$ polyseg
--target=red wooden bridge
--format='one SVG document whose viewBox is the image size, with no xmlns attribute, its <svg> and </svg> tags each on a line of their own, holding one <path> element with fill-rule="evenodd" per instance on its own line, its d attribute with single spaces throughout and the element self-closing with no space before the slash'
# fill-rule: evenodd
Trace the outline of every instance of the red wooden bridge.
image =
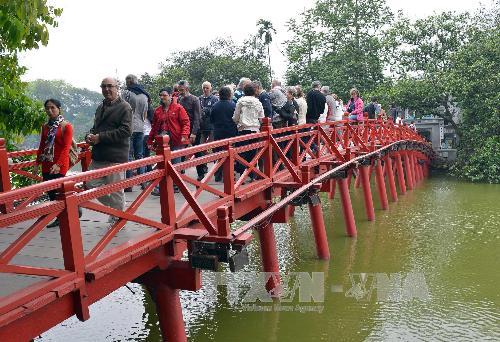
<svg viewBox="0 0 500 342">
<path fill-rule="evenodd" d="M 28 171 L 34 164 L 33 157 L 37 151 L 6 152 L 4 140 L 0 139 L 0 307 L 0 341 L 28 341 L 73 315 L 82 320 L 88 319 L 90 305 L 131 281 L 142 283 L 153 293 L 164 339 L 170 341 L 186 341 L 186 336 L 179 297 L 179 289 L 197 291 L 201 286 L 201 269 L 217 269 L 218 262 L 228 262 L 234 272 L 244 265 L 247 257 L 245 247 L 257 232 L 260 241 L 263 270 L 277 274 L 268 281 L 266 288 L 276 295 L 280 280 L 273 223 L 286 223 L 297 205 L 309 206 L 318 258 L 328 259 L 330 254 L 324 223 L 319 192 L 327 192 L 332 199 L 337 188 L 341 197 L 346 235 L 356 237 L 356 227 L 350 197 L 350 186 L 362 186 L 367 220 L 375 220 L 370 177 L 374 175 L 376 193 L 384 210 L 388 208 L 388 200 L 397 201 L 398 196 L 413 188 L 427 176 L 433 152 L 429 144 L 406 126 L 395 126 L 392 121 L 370 120 L 354 124 L 344 121 L 273 129 L 266 118 L 260 133 L 223 140 L 175 151 L 169 150 L 168 137 L 157 137 L 157 147 L 155 156 L 103 169 L 85 172 L 12 190 L 10 180 L 14 174 L 39 180 Z M 156 165 L 153 171 L 95 189 L 87 190 L 84 182 L 106 175 L 147 166 Z M 127 208 L 123 213 L 95 201 L 100 196 L 143 183 L 149 184 L 144 190 L 127 194 Z M 90 161 L 90 152 L 86 144 L 81 144 L 81 169 L 87 171 Z M 202 181 L 197 181 L 193 168 L 201 164 L 209 164 L 209 171 Z M 37 201 L 46 191 L 58 190 L 57 201 Z M 240 162 L 247 170 L 238 178 L 234 177 L 234 162 Z M 215 171 L 223 169 L 224 183 L 213 181 Z M 57 216 L 60 222 L 59 228 L 45 227 Z M 235 230 L 231 225 L 234 220 L 248 221 Z M 255 151 L 254 159 L 247 161 L 244 157 L 248 151 Z M 150 196 L 155 186 L 160 188 L 160 197 Z M 106 223 L 109 214 L 119 218 L 115 223 Z M 184 162 L 172 164 L 171 159 L 184 156 Z M 78 218 L 78 207 L 83 208 L 83 218 Z M 195 152 L 205 152 L 203 157 L 194 157 Z M 180 193 L 174 193 L 174 184 L 180 189 Z"/>
</svg>

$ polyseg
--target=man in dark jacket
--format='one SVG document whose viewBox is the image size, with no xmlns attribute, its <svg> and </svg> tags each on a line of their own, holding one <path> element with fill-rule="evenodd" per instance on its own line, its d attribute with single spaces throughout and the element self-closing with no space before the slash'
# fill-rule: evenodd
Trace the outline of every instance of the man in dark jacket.
<svg viewBox="0 0 500 342">
<path fill-rule="evenodd" d="M 375 119 L 376 117 L 376 111 L 377 99 L 376 97 L 372 97 L 371 100 L 372 102 L 364 108 L 364 112 L 367 112 L 368 114 L 368 118 L 371 119 Z"/>
<path fill-rule="evenodd" d="M 190 133 L 190 141 L 193 147 L 201 143 L 201 133 L 200 129 L 201 117 L 201 107 L 199 99 L 195 96 L 190 93 L 189 88 L 189 84 L 187 80 L 182 80 L 178 82 L 178 86 L 179 96 L 177 100 L 178 103 L 183 106 L 189 116 L 191 128 Z M 206 164 L 202 164 L 196 166 L 198 176 L 198 180 L 202 180 L 207 172 L 208 168 Z M 202 157 L 203 153 L 199 152 L 194 155 L 197 157 Z"/>
<path fill-rule="evenodd" d="M 118 95 L 118 85 L 116 79 L 109 77 L 102 80 L 101 87 L 104 100 L 98 107 L 95 114 L 94 124 L 89 134 L 86 135 L 85 139 L 88 144 L 92 146 L 92 161 L 90 165 L 89 170 L 99 169 L 119 164 L 128 162 L 129 150 L 129 145 L 131 133 L 132 109 L 130 105 Z M 119 191 L 103 196 L 97 199 L 105 205 L 121 211 L 124 211 L 125 203 L 124 190 Z M 124 173 L 120 172 L 87 181 L 87 188 L 94 188 L 124 180 Z M 117 219 L 110 215 L 109 222 L 114 223 Z"/>
<path fill-rule="evenodd" d="M 314 81 L 312 84 L 312 89 L 308 93 L 306 99 L 307 104 L 306 123 L 317 123 L 320 116 L 324 111 L 326 102 L 326 98 L 324 94 L 322 94 L 320 90 L 321 88 L 321 83 L 318 81 Z"/>
<path fill-rule="evenodd" d="M 256 89 L 256 94 L 258 94 L 258 98 L 262 105 L 264 110 L 264 113 L 265 117 L 272 118 L 273 111 L 270 97 L 268 93 L 263 89 L 262 84 L 260 81 L 254 81 L 253 83 Z"/>
<path fill-rule="evenodd" d="M 206 81 L 202 85 L 202 94 L 199 98 L 202 113 L 200 125 L 201 137 L 200 141 L 202 143 L 213 140 L 213 126 L 211 113 L 214 104 L 220 100 L 216 96 L 212 94 L 212 86 L 210 82 Z"/>
</svg>

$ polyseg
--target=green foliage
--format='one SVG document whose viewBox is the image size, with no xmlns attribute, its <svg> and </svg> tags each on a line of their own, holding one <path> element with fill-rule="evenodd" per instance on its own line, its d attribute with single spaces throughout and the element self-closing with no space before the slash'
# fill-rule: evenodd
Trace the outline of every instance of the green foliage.
<svg viewBox="0 0 500 342">
<path fill-rule="evenodd" d="M 472 24 L 470 16 L 466 13 L 443 12 L 439 14 L 435 14 L 425 18 L 413 21 L 406 17 L 402 16 L 385 32 L 383 41 L 384 53 L 387 57 L 387 65 L 394 77 L 405 77 L 416 76 L 429 78 L 448 68 L 450 64 L 450 56 L 457 51 L 467 42 L 469 29 Z"/>
<path fill-rule="evenodd" d="M 0 52 L 9 51 L 17 51 L 35 49 L 39 47 L 39 44 L 47 45 L 49 37 L 48 26 L 56 27 L 57 25 L 55 18 L 62 14 L 62 9 L 51 6 L 47 6 L 47 0 L 41 0 L 21 1 L 17 0 L 1 0 L 0 23 L 2 30 L 0 30 Z"/>
<path fill-rule="evenodd" d="M 382 45 L 382 34 L 385 23 L 391 21 L 392 15 L 384 0 L 318 0 L 313 8 L 305 11 L 296 19 L 291 19 L 288 23 L 288 29 L 292 34 L 292 38 L 286 42 L 286 49 L 289 60 L 289 66 L 287 72 L 287 82 L 292 84 L 301 83 L 305 86 L 309 86 L 310 82 L 317 79 L 328 85 L 342 97 L 346 97 L 350 88 L 356 87 L 362 91 L 370 91 L 383 81 L 383 62 L 380 52 Z"/>
<path fill-rule="evenodd" d="M 62 113 L 66 119 L 72 123 L 74 128 L 74 137 L 76 141 L 83 141 L 83 137 L 90 129 L 93 123 L 95 111 L 97 107 L 102 100 L 102 96 L 100 93 L 83 88 L 77 88 L 61 80 L 36 80 L 28 84 L 27 91 L 28 96 L 32 98 L 43 102 L 49 98 L 53 98 L 62 102 Z M 23 145 L 24 148 L 32 148 L 37 146 L 39 138 L 38 136 L 28 136 Z"/>
<path fill-rule="evenodd" d="M 230 40 L 219 39 L 211 42 L 207 45 L 190 51 L 175 52 L 162 64 L 160 73 L 154 76 L 147 74 L 142 75 L 140 81 L 152 95 L 157 94 L 162 87 L 171 86 L 182 79 L 189 80 L 191 92 L 196 95 L 201 95 L 201 84 L 205 81 L 211 82 L 214 89 L 232 83 L 237 83 L 241 77 L 247 77 L 251 79 L 259 79 L 265 85 L 269 84 L 268 68 L 263 61 L 262 46 L 252 37 L 248 41 L 241 45 L 236 44 Z"/>
<path fill-rule="evenodd" d="M 42 105 L 25 95 L 26 85 L 20 80 L 26 69 L 18 65 L 17 52 L 37 48 L 39 44 L 46 45 L 49 37 L 48 26 L 57 26 L 55 18 L 61 14 L 62 10 L 47 5 L 45 0 L 24 1 L 10 0 L 3 0 L 1 3 L 0 20 L 0 74 L 0 80 L 0 136 L 6 138 L 10 148 L 16 142 L 20 142 L 23 136 L 32 133 L 38 129 L 43 121 L 44 115 Z"/>
<path fill-rule="evenodd" d="M 25 84 L 20 81 L 20 75 L 24 72 L 24 68 L 18 66 L 17 57 L 14 55 L 0 56 L 0 72 L 2 76 L 0 80 L 0 137 L 7 139 L 9 149 L 16 143 L 20 142 L 23 136 L 31 134 L 39 128 L 44 119 L 45 115 L 43 108 L 40 102 L 34 101 L 24 94 Z"/>
<path fill-rule="evenodd" d="M 468 44 L 450 58 L 450 69 L 446 76 L 448 86 L 457 98 L 458 104 L 462 110 L 462 120 L 461 124 L 462 132 L 457 164 L 453 172 L 458 176 L 475 181 L 486 181 L 492 183 L 500 183 L 500 93 L 497 88 L 500 83 L 500 64 L 499 60 L 500 52 L 500 27 L 497 16 L 496 24 L 489 28 L 474 31 Z"/>
</svg>

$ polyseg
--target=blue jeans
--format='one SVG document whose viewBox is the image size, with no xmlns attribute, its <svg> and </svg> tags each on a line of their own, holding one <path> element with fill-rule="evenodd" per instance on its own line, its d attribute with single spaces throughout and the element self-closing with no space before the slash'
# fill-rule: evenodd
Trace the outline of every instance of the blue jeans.
<svg viewBox="0 0 500 342">
<path fill-rule="evenodd" d="M 352 121 L 357 121 L 357 115 L 353 114 L 352 114 L 350 115 L 349 115 L 348 119 Z"/>
<path fill-rule="evenodd" d="M 144 136 L 143 132 L 133 132 L 130 138 L 129 161 L 142 159 L 144 150 L 143 143 L 144 145 Z M 132 170 L 126 170 L 126 177 L 129 178 L 132 176 Z M 138 175 L 144 173 L 142 166 L 136 170 Z"/>
<path fill-rule="evenodd" d="M 179 146 L 171 146 L 170 149 L 172 151 L 180 150 L 185 148 L 184 144 Z M 176 164 L 181 162 L 182 157 L 178 157 L 176 158 L 172 158 L 171 161 L 172 164 Z"/>
<path fill-rule="evenodd" d="M 144 135 L 143 142 L 143 157 L 145 158 L 150 157 L 151 153 L 147 145 L 147 142 L 149 138 L 149 135 Z M 145 172 L 150 172 L 152 171 L 152 167 L 151 165 L 147 165 L 145 168 Z"/>
</svg>

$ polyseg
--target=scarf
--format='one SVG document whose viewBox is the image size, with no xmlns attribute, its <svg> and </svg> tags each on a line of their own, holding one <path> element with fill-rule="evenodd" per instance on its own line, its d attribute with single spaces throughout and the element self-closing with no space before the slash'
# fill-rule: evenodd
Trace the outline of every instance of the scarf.
<svg viewBox="0 0 500 342">
<path fill-rule="evenodd" d="M 54 156 L 54 152 L 55 138 L 58 128 L 64 119 L 63 115 L 59 115 L 56 119 L 49 119 L 48 123 L 49 129 L 46 140 L 44 150 L 40 157 L 41 161 L 53 162 Z"/>
<path fill-rule="evenodd" d="M 127 87 L 128 90 L 136 94 L 136 95 L 143 94 L 147 96 L 149 102 L 151 98 L 150 99 L 150 94 L 144 89 L 142 85 L 136 84 L 134 84 Z"/>
</svg>

